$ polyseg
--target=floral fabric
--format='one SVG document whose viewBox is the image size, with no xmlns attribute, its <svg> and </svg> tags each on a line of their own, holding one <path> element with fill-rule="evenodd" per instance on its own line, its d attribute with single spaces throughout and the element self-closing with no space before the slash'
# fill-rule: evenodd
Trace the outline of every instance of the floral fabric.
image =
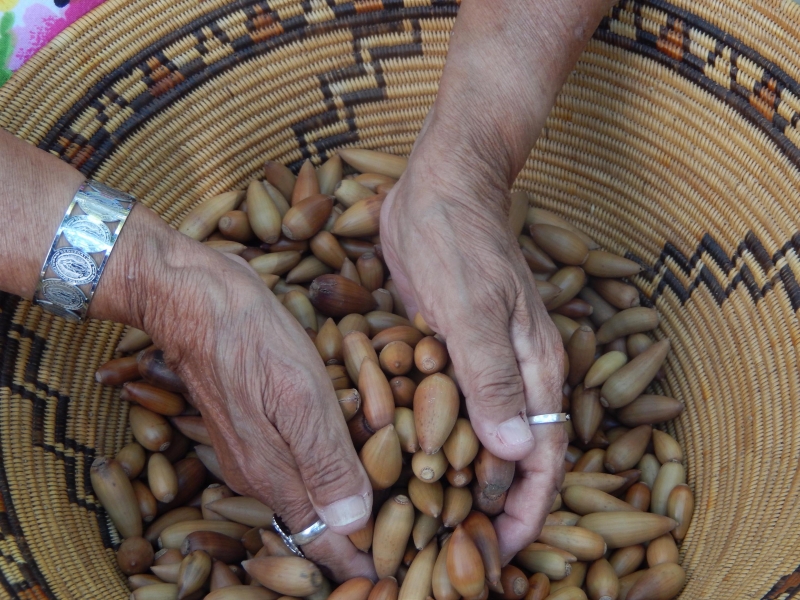
<svg viewBox="0 0 800 600">
<path fill-rule="evenodd" d="M 64 29 L 93 8 L 101 4 L 104 0 L 0 0 L 0 85 L 6 82 L 14 71 L 20 68 L 26 61 Z"/>
</svg>

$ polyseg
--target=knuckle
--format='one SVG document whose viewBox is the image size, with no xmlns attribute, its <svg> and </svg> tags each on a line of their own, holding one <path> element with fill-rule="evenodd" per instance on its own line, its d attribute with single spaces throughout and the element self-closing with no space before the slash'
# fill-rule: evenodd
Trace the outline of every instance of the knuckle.
<svg viewBox="0 0 800 600">
<path fill-rule="evenodd" d="M 520 397 L 524 389 L 522 378 L 514 364 L 503 362 L 483 369 L 477 372 L 470 383 L 472 399 L 478 401 L 485 406 L 503 406 Z"/>
</svg>

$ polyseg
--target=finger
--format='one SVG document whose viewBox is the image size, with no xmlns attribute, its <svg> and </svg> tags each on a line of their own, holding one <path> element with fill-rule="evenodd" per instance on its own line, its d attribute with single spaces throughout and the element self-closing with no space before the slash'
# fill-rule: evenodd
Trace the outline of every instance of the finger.
<svg viewBox="0 0 800 600">
<path fill-rule="evenodd" d="M 498 315 L 492 316 L 489 311 L 480 311 L 480 319 L 473 318 L 468 328 L 464 319 L 454 332 L 446 332 L 450 352 L 460 385 L 465 395 L 468 409 L 474 429 L 481 442 L 491 453 L 505 460 L 517 461 L 526 456 L 533 449 L 533 437 L 527 422 L 523 380 L 518 367 L 516 354 L 510 340 L 508 321 Z"/>
<path fill-rule="evenodd" d="M 568 441 L 564 427 L 559 423 L 533 426 L 536 441 L 534 451 L 524 459 L 518 462 L 515 479 L 508 493 L 503 513 L 493 521 L 497 532 L 503 564 L 507 564 L 515 554 L 537 538 L 563 481 L 563 461 Z"/>
<path fill-rule="evenodd" d="M 366 525 L 372 509 L 372 489 L 365 471 L 356 453 L 349 435 L 330 380 L 322 371 L 323 376 L 305 373 L 292 376 L 293 381 L 301 381 L 300 377 L 313 377 L 313 381 L 306 381 L 299 396 L 295 392 L 293 396 L 283 395 L 289 402 L 284 401 L 282 409 L 276 412 L 275 419 L 276 426 L 291 450 L 311 501 L 320 517 L 334 532 L 344 535 L 354 533 Z M 310 356 L 314 350 L 313 345 L 308 351 Z"/>
</svg>

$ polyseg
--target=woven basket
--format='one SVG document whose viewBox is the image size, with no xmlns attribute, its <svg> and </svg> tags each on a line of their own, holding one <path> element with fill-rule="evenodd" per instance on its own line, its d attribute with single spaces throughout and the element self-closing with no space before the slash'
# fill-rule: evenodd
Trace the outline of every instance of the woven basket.
<svg viewBox="0 0 800 600">
<path fill-rule="evenodd" d="M 690 578 L 681 598 L 788 598 L 800 590 L 800 512 L 797 461 L 800 456 L 800 376 L 797 365 L 800 258 L 800 149 L 800 7 L 790 0 L 764 0 L 751 7 L 738 0 L 680 0 L 680 4 L 624 1 L 607 16 L 565 86 L 517 185 L 529 191 L 537 204 L 567 216 L 607 248 L 642 262 L 648 270 L 636 280 L 644 304 L 657 306 L 663 316 L 662 331 L 674 344 L 661 391 L 685 401 L 687 409 L 671 429 L 685 448 L 689 479 L 697 498 L 696 516 L 681 551 Z M 0 125 L 98 178 L 135 194 L 175 226 L 197 200 L 248 183 L 268 158 L 297 167 L 308 156 L 317 164 L 340 146 L 349 144 L 407 154 L 436 92 L 458 3 L 444 0 L 206 0 L 109 0 L 63 33 L 0 89 Z M 0 598 L 125 598 L 128 592 L 112 551 L 119 538 L 91 492 L 88 471 L 95 456 L 115 453 L 128 440 L 127 405 L 93 381 L 96 367 L 111 357 L 123 326 L 95 321 L 79 326 L 48 316 L 19 298 L 0 294 Z"/>
</svg>

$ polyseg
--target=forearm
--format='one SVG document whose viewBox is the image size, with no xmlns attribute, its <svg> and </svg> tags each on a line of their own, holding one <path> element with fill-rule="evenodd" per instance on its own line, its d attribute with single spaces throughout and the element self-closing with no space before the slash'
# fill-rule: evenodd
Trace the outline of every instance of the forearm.
<svg viewBox="0 0 800 600">
<path fill-rule="evenodd" d="M 527 159 L 559 91 L 585 45 L 610 5 L 609 0 L 578 0 L 571 2 L 552 0 L 464 0 L 451 38 L 448 57 L 437 98 L 420 146 L 440 156 L 453 156 L 453 162 L 470 165 L 478 161 L 494 170 L 504 185 L 510 185 Z"/>
</svg>

